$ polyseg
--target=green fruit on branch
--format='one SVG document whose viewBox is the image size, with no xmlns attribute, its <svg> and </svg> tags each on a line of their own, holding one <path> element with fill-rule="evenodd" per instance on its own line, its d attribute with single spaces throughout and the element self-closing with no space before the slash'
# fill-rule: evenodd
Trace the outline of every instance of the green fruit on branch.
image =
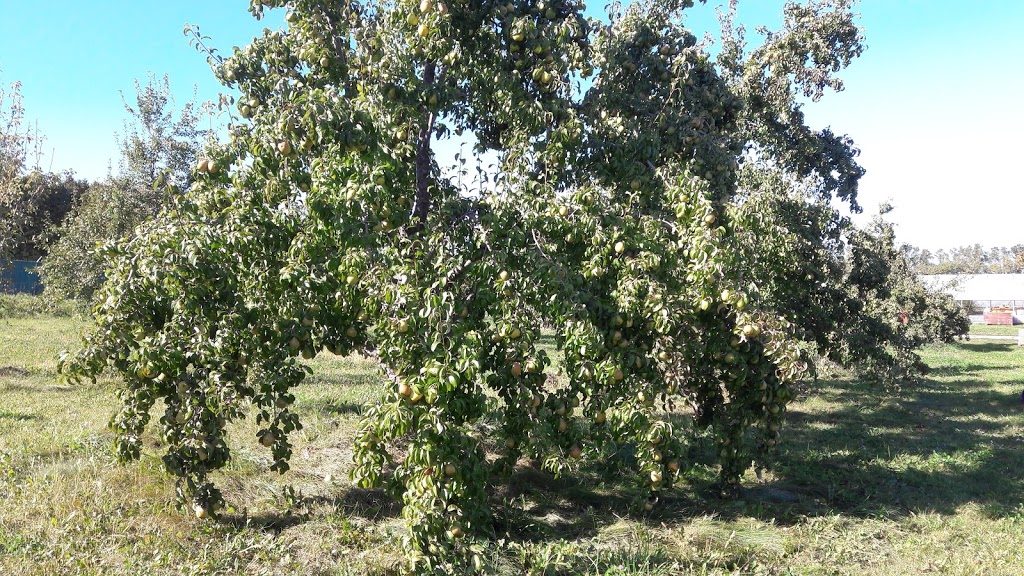
<svg viewBox="0 0 1024 576">
<path fill-rule="evenodd" d="M 276 435 L 271 431 L 267 431 L 262 434 L 259 439 L 261 444 L 265 447 L 269 447 L 273 446 L 276 441 Z"/>
<path fill-rule="evenodd" d="M 593 20 L 578 0 L 537 3 L 383 3 L 265 0 L 256 10 L 282 8 L 288 27 L 267 32 L 220 63 L 216 75 L 241 94 L 237 111 L 249 121 L 231 126 L 229 141 L 214 143 L 181 166 L 182 193 L 126 242 L 109 245 L 107 281 L 96 295 L 96 324 L 62 372 L 86 380 L 113 371 L 123 409 L 112 421 L 119 455 L 141 457 L 148 416 L 161 401 L 167 412 L 153 421 L 181 497 L 215 511 L 222 499 L 213 482 L 230 458 L 229 422 L 247 415 L 257 423 L 259 443 L 273 449 L 272 471 L 287 471 L 292 451 L 286 436 L 301 428 L 304 411 L 291 409 L 296 387 L 323 363 L 302 361 L 324 349 L 377 362 L 389 389 L 368 395 L 352 452 L 351 480 L 366 489 L 386 485 L 404 509 L 408 573 L 473 573 L 494 523 L 490 477 L 511 472 L 524 459 L 542 458 L 546 468 L 571 475 L 583 453 L 610 454 L 623 445 L 636 446 L 638 481 L 655 493 L 690 475 L 677 457 L 709 431 L 728 439 L 716 463 L 722 486 L 735 488 L 750 463 L 765 458 L 796 381 L 808 371 L 806 349 L 826 357 L 861 352 L 813 332 L 841 317 L 844 328 L 867 342 L 870 310 L 918 309 L 910 305 L 857 308 L 861 293 L 880 293 L 874 258 L 886 244 L 848 233 L 838 202 L 855 209 L 859 168 L 851 141 L 805 125 L 799 95 L 815 97 L 833 85 L 835 72 L 860 52 L 860 33 L 846 3 L 812 3 L 799 9 L 814 22 L 791 34 L 757 36 L 762 43 L 722 60 L 683 27 L 693 3 L 654 0 Z M 438 151 L 461 130 L 471 130 L 478 144 L 461 151 L 454 176 Z M 858 357 L 865 365 L 898 366 L 908 343 L 895 343 L 895 353 Z M 692 426 L 674 425 L 680 405 L 697 413 Z M 776 74 L 794 61 L 800 74 Z M 758 161 L 736 162 L 756 149 Z"/>
</svg>

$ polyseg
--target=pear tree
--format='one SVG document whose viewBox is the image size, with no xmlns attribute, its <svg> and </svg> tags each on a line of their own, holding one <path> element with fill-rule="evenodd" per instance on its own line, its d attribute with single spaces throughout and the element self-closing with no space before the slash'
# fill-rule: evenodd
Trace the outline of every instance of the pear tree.
<svg viewBox="0 0 1024 576">
<path fill-rule="evenodd" d="M 742 33 L 727 21 L 728 39 L 719 53 L 683 25 L 690 0 L 645 0 L 610 9 L 607 20 L 588 17 L 580 0 L 417 0 L 352 2 L 253 0 L 250 12 L 284 9 L 286 25 L 227 55 L 207 51 L 218 79 L 239 92 L 229 139 L 204 151 L 189 192 L 112 251 L 108 281 L 99 292 L 95 329 L 63 369 L 79 379 L 113 369 L 122 379 L 121 408 L 112 421 L 122 459 L 139 458 L 143 433 L 159 400 L 165 469 L 178 478 L 178 494 L 201 517 L 216 516 L 224 503 L 210 476 L 231 459 L 224 426 L 246 415 L 255 419 L 274 470 L 285 471 L 293 449 L 288 436 L 302 426 L 292 404 L 307 369 L 301 361 L 319 354 L 362 354 L 378 360 L 387 390 L 364 410 L 355 443 L 352 477 L 362 486 L 386 486 L 404 504 L 410 565 L 415 571 L 484 570 L 490 523 L 487 486 L 528 457 L 555 474 L 572 474 L 580 461 L 602 459 L 625 443 L 636 447 L 636 482 L 651 495 L 648 508 L 692 467 L 688 450 L 699 433 L 715 437 L 722 493 L 736 494 L 742 474 L 774 450 L 794 382 L 807 368 L 791 320 L 764 302 L 755 279 L 745 272 L 734 212 L 741 166 L 756 159 L 803 178 L 819 176 L 822 192 L 854 201 L 859 174 L 849 140 L 807 128 L 798 107 L 802 93 L 832 87 L 833 75 L 861 51 L 861 38 L 846 0 L 786 4 L 784 30 L 766 36 L 763 49 L 746 50 Z M 460 135 L 472 137 L 476 153 L 495 160 L 471 188 L 444 166 L 438 150 Z M 551 331 L 563 359 L 558 379 L 539 341 L 543 328 Z"/>
</svg>

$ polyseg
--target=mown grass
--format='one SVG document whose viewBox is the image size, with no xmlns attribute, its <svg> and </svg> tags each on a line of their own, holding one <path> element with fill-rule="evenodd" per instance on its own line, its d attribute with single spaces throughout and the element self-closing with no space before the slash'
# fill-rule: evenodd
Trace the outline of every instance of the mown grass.
<svg viewBox="0 0 1024 576">
<path fill-rule="evenodd" d="M 67 317 L 82 318 L 88 313 L 88 305 L 78 301 L 62 299 L 48 296 L 36 296 L 24 294 L 0 294 L 0 318 L 20 318 L 50 316 L 55 317 Z"/>
<path fill-rule="evenodd" d="M 971 324 L 969 332 L 970 335 L 989 335 L 1012 336 L 1018 336 L 1019 330 L 1024 329 L 1024 325 L 1018 324 L 1013 326 L 1001 325 Z"/>
<path fill-rule="evenodd" d="M 730 501 L 715 499 L 710 488 L 716 474 L 699 442 L 691 456 L 697 464 L 683 487 L 664 497 L 650 516 L 638 512 L 644 494 L 634 488 L 622 461 L 587 465 L 576 478 L 555 479 L 528 466 L 495 487 L 495 529 L 506 541 L 491 554 L 500 574 L 553 573 L 619 575 L 734 574 L 1024 574 L 1024 421 L 1020 396 L 1024 381 L 1024 351 L 1010 342 L 973 342 L 925 349 L 924 357 L 934 368 L 929 378 L 894 395 L 845 378 L 813 383 L 791 409 L 782 447 L 772 471 L 746 477 L 744 497 Z M 114 462 L 107 422 L 118 406 L 114 381 L 70 387 L 56 380 L 58 350 L 75 346 L 82 320 L 37 316 L 0 321 L 0 574 L 395 574 L 402 551 L 400 506 L 379 492 L 356 489 L 347 480 L 355 422 L 364 403 L 383 393 L 373 365 L 363 359 L 322 356 L 310 362 L 315 374 L 298 388 L 296 405 L 306 427 L 294 435 L 293 469 L 283 476 L 268 471 L 268 452 L 258 445 L 251 422 L 233 424 L 234 461 L 217 479 L 233 508 L 218 522 L 201 522 L 175 508 L 173 482 L 161 471 L 159 438 L 147 435 L 142 461 L 123 466 Z"/>
</svg>

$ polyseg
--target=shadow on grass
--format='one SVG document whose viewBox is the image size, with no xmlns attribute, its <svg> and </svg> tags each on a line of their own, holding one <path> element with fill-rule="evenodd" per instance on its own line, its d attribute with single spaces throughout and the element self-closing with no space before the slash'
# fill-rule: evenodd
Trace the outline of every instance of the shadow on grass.
<svg viewBox="0 0 1024 576">
<path fill-rule="evenodd" d="M 617 516 L 628 514 L 630 509 L 637 510 L 631 503 L 631 490 L 626 487 L 606 484 L 600 477 L 585 473 L 579 477 L 554 477 L 548 473 L 532 467 L 519 467 L 512 475 L 495 483 L 492 500 L 492 509 L 495 513 L 495 532 L 502 535 L 507 534 L 519 540 L 538 541 L 557 539 L 589 537 L 597 534 L 601 527 L 614 522 Z"/>
<path fill-rule="evenodd" d="M 28 376 L 30 373 L 29 371 L 19 367 L 13 366 L 0 366 L 0 377 L 21 378 Z"/>
<path fill-rule="evenodd" d="M 982 370 L 993 370 L 991 366 L 973 363 L 968 364 L 950 365 L 930 369 L 930 376 L 940 377 L 957 376 L 975 373 Z"/>
<path fill-rule="evenodd" d="M 553 350 L 557 348 L 557 344 L 555 334 L 548 332 L 543 332 L 538 336 L 536 337 L 535 341 L 538 346 L 549 348 Z"/>
<path fill-rule="evenodd" d="M 31 421 L 40 419 L 37 415 L 5 411 L 0 411 L 0 421 L 7 420 L 18 422 Z"/>
<path fill-rule="evenodd" d="M 236 530 L 249 529 L 259 532 L 277 535 L 287 529 L 301 524 L 304 520 L 301 516 L 287 512 L 269 512 L 252 516 L 245 514 L 225 514 L 218 517 L 219 522 Z"/>
<path fill-rule="evenodd" d="M 361 415 L 363 408 L 363 404 L 335 399 L 323 399 L 312 403 L 304 408 L 307 410 L 317 412 L 328 415 Z"/>
<path fill-rule="evenodd" d="M 307 508 L 327 507 L 343 511 L 348 516 L 353 516 L 373 520 L 396 518 L 401 515 L 401 503 L 390 497 L 384 490 L 376 489 L 350 488 L 340 493 L 325 495 L 307 496 L 302 499 L 302 505 Z"/>
<path fill-rule="evenodd" d="M 1009 369 L 979 355 L 958 366 L 955 360 L 937 363 L 931 377 L 906 387 L 898 395 L 852 380 L 821 381 L 812 387 L 812 392 L 788 414 L 781 449 L 772 466 L 773 482 L 749 483 L 738 500 L 722 500 L 714 495 L 715 472 L 710 441 L 698 441 L 688 459 L 695 466 L 687 475 L 688 483 L 664 494 L 649 516 L 641 511 L 648 494 L 636 481 L 636 472 L 622 462 L 603 462 L 585 467 L 578 477 L 557 478 L 530 467 L 519 467 L 509 479 L 495 479 L 492 503 L 496 534 L 538 543 L 592 537 L 624 518 L 645 518 L 669 526 L 686 524 L 695 518 L 711 515 L 723 520 L 751 517 L 783 525 L 799 523 L 810 517 L 837 514 L 859 518 L 900 518 L 927 511 L 952 516 L 964 505 L 975 504 L 991 519 L 1019 513 L 1020 494 L 1024 492 L 1024 439 L 1012 428 L 1022 416 L 1019 393 L 1006 393 L 1008 386 L 998 380 L 979 380 L 978 373 Z M 381 491 L 351 489 L 338 494 L 304 498 L 299 517 L 319 509 L 343 510 L 346 514 L 376 520 L 401 516 L 401 504 Z M 352 402 L 317 402 L 308 409 L 341 414 L 358 413 L 360 407 Z M 963 347 L 972 352 L 1007 352 L 1006 344 L 970 344 Z M 289 518 L 264 519 L 271 529 Z"/>
<path fill-rule="evenodd" d="M 251 529 L 268 533 L 279 534 L 286 529 L 303 524 L 313 517 L 322 516 L 324 510 L 339 512 L 346 517 L 358 517 L 373 521 L 396 518 L 401 515 L 401 504 L 390 497 L 382 490 L 369 490 L 358 488 L 351 488 L 337 494 L 301 496 L 293 509 L 278 511 L 269 511 L 250 516 L 247 512 L 232 514 L 223 514 L 218 519 L 220 523 L 235 529 Z"/>
<path fill-rule="evenodd" d="M 969 376 L 923 380 L 895 396 L 869 385 L 847 380 L 820 382 L 808 400 L 788 415 L 781 450 L 773 462 L 774 481 L 748 485 L 740 498 L 726 501 L 715 496 L 710 444 L 698 442 L 689 458 L 694 465 L 689 484 L 664 494 L 649 519 L 672 526 L 709 514 L 728 521 L 748 516 L 785 525 L 801 522 L 808 517 L 836 514 L 862 518 L 899 518 L 925 512 L 953 515 L 964 505 L 976 504 L 983 513 L 994 520 L 1018 513 L 1024 487 L 1024 439 L 1013 428 L 1022 416 L 1019 393 L 1002 393 L 999 382 L 978 380 Z M 581 479 L 555 479 L 537 470 L 519 470 L 498 491 L 505 504 L 496 525 L 499 531 L 530 540 L 589 537 L 623 517 L 641 517 L 637 507 L 647 495 L 635 484 L 628 466 L 612 472 L 585 471 Z M 818 397 L 837 408 L 811 411 Z M 971 364 L 968 371 L 999 370 L 998 366 Z"/>
<path fill-rule="evenodd" d="M 944 383 L 926 379 L 898 398 L 887 398 L 868 386 L 848 381 L 830 383 L 828 397 L 842 407 L 827 414 L 789 413 L 784 448 L 778 460 L 777 474 L 786 483 L 815 503 L 805 513 L 828 509 L 856 516 L 899 516 L 925 511 L 953 515 L 962 504 L 977 503 L 993 518 L 1009 514 L 1019 503 L 1019 495 L 1024 488 L 1024 451 L 1020 451 L 1020 439 L 1008 435 L 1007 429 L 1020 410 L 1019 395 L 1002 393 L 981 381 L 967 379 Z"/>
<path fill-rule="evenodd" d="M 978 352 L 1012 352 L 1016 347 L 1012 340 L 1004 340 L 980 342 L 981 338 L 979 336 L 978 340 L 974 340 L 953 344 L 953 346 L 960 347 Z"/>
</svg>

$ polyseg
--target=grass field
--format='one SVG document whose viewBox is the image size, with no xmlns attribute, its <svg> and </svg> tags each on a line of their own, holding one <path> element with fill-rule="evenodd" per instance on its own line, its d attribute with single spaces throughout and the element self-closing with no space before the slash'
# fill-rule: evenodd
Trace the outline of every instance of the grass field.
<svg viewBox="0 0 1024 576">
<path fill-rule="evenodd" d="M 1013 336 L 1017 336 L 1020 329 L 1024 329 L 1024 325 L 1013 325 L 1015 326 L 997 325 L 972 324 L 969 333 L 971 335 L 990 335 Z"/>
<path fill-rule="evenodd" d="M 528 468 L 495 489 L 496 527 L 507 543 L 492 554 L 501 574 L 551 573 L 619 575 L 729 574 L 912 574 L 1015 575 L 1024 573 L 1024 422 L 1020 396 L 1024 381 L 1024 350 L 1009 342 L 971 342 L 926 349 L 924 356 L 934 369 L 928 379 L 894 396 L 847 379 L 815 383 L 793 404 L 776 467 L 759 479 L 749 473 L 743 498 L 727 502 L 709 495 L 715 471 L 704 463 L 709 446 L 697 447 L 692 456 L 698 464 L 684 487 L 674 492 L 649 517 L 637 512 L 641 495 L 616 468 L 598 464 L 580 471 L 584 480 L 556 479 Z M 114 381 L 68 387 L 56 380 L 56 356 L 62 348 L 73 348 L 84 323 L 71 317 L 34 316 L 0 322 L 0 574 L 393 574 L 400 554 L 401 509 L 382 493 L 355 489 L 347 481 L 353 425 L 364 402 L 382 393 L 372 365 L 362 360 L 319 357 L 311 363 L 315 372 L 296 393 L 305 428 L 296 434 L 293 470 L 282 476 L 268 471 L 268 452 L 257 444 L 251 422 L 233 424 L 234 461 L 217 479 L 233 508 L 220 522 L 201 522 L 175 508 L 172 482 L 161 470 L 158 438 L 150 434 L 142 461 L 123 466 L 114 462 L 107 422 L 117 407 Z"/>
</svg>

